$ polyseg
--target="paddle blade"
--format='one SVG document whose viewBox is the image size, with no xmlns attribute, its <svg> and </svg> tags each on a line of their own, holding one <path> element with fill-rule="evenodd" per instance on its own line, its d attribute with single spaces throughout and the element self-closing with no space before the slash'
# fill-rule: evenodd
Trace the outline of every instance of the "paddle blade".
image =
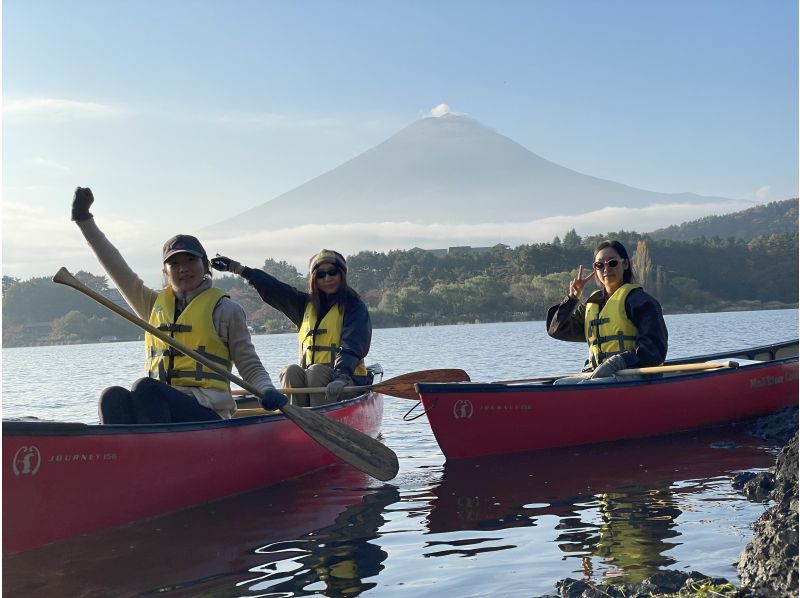
<svg viewBox="0 0 800 598">
<path fill-rule="evenodd" d="M 443 383 L 466 382 L 470 381 L 470 376 L 462 369 L 431 369 L 404 374 L 373 385 L 372 389 L 377 392 L 394 397 L 415 400 L 420 400 L 414 386 L 419 383 Z"/>
<path fill-rule="evenodd" d="M 319 413 L 286 403 L 281 409 L 284 414 L 317 442 L 338 457 L 363 472 L 381 481 L 392 480 L 397 474 L 399 467 L 397 455 L 390 449 L 377 440 L 353 428 Z"/>
</svg>

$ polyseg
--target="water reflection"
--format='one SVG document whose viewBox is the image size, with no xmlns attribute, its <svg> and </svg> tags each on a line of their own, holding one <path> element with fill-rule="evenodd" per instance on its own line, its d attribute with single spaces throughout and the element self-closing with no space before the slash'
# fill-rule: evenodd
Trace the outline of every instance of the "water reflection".
<svg viewBox="0 0 800 598">
<path fill-rule="evenodd" d="M 375 584 L 365 581 L 379 573 L 387 554 L 372 542 L 384 521 L 382 511 L 400 498 L 394 486 L 373 486 L 368 476 L 346 465 L 336 465 L 289 482 L 150 520 L 69 540 L 3 558 L 3 594 L 18 596 L 46 595 L 117 596 L 177 595 L 182 596 L 302 595 L 321 594 L 326 596 L 355 595 Z"/>
<path fill-rule="evenodd" d="M 262 575 L 239 585 L 257 595 L 296 596 L 321 595 L 334 597 L 343 596 L 355 596 L 378 585 L 366 580 L 376 577 L 382 569 L 388 554 L 372 541 L 380 537 L 378 531 L 385 522 L 383 514 L 386 507 L 400 500 L 399 492 L 393 486 L 384 486 L 364 496 L 363 503 L 349 506 L 330 526 L 325 527 L 302 539 L 288 542 L 275 542 L 260 548 L 255 552 L 271 557 L 272 562 L 251 570 Z"/>
<path fill-rule="evenodd" d="M 555 530 L 554 542 L 565 558 L 574 561 L 573 572 L 595 581 L 605 578 L 614 583 L 634 583 L 677 562 L 669 553 L 684 542 L 676 520 L 691 508 L 690 496 L 706 492 L 717 480 L 739 470 L 770 466 L 774 458 L 734 427 L 715 430 L 661 438 L 471 460 L 447 461 L 426 521 L 427 533 L 442 538 L 428 544 L 427 556 L 434 557 L 457 553 L 469 557 L 484 552 L 518 548 L 507 540 L 520 536 L 501 532 L 510 528 L 550 526 Z"/>
<path fill-rule="evenodd" d="M 559 548 L 566 553 L 581 556 L 581 572 L 587 580 L 595 578 L 593 556 L 606 566 L 600 574 L 617 582 L 638 583 L 658 570 L 677 562 L 665 553 L 680 543 L 667 541 L 678 536 L 676 520 L 682 513 L 670 487 L 666 485 L 646 486 L 625 492 L 602 493 L 592 507 L 596 506 L 600 516 L 601 524 L 579 520 L 572 522 L 563 521 L 565 529 L 573 525 L 574 533 L 561 533 L 557 539 Z"/>
</svg>

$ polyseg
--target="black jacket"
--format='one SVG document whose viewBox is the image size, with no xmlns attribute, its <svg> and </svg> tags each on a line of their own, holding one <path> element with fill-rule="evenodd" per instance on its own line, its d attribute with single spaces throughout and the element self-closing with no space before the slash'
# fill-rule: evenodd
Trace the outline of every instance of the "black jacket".
<svg viewBox="0 0 800 598">
<path fill-rule="evenodd" d="M 638 332 L 633 350 L 622 353 L 627 368 L 634 368 L 661 365 L 666 357 L 668 346 L 668 334 L 661 307 L 657 300 L 640 288 L 636 288 L 628 294 L 625 304 L 626 315 L 637 328 Z M 585 318 L 586 303 L 568 296 L 559 304 L 548 309 L 546 324 L 549 336 L 559 340 L 586 343 L 584 324 Z M 606 301 L 605 292 L 599 295 L 601 310 Z"/>
<path fill-rule="evenodd" d="M 344 314 L 340 348 L 335 360 L 333 379 L 342 374 L 353 378 L 353 373 L 361 360 L 365 358 L 370 348 L 372 329 L 368 309 L 361 299 L 353 292 L 348 292 L 344 308 Z M 262 270 L 245 267 L 241 275 L 254 287 L 264 301 L 287 316 L 299 329 L 302 323 L 306 306 L 310 299 L 310 295 L 276 279 Z M 317 318 L 322 318 L 334 304 L 322 304 Z"/>
</svg>

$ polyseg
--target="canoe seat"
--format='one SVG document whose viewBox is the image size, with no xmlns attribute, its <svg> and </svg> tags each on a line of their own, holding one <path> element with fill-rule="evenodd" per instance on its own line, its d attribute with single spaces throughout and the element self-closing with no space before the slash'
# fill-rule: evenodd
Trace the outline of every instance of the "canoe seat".
<svg viewBox="0 0 800 598">
<path fill-rule="evenodd" d="M 794 343 L 794 345 L 786 347 L 781 348 L 777 350 L 775 355 L 776 359 L 781 359 L 785 358 L 798 356 L 798 345 Z"/>
</svg>

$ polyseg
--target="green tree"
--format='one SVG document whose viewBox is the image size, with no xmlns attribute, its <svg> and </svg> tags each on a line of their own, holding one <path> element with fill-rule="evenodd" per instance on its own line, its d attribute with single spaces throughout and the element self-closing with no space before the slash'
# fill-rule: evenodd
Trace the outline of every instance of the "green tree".
<svg viewBox="0 0 800 598">
<path fill-rule="evenodd" d="M 20 283 L 20 279 L 4 275 L 2 278 L 2 294 L 4 298 L 7 290 L 13 286 Z"/>
<path fill-rule="evenodd" d="M 66 341 L 76 341 L 89 338 L 91 334 L 89 323 L 89 318 L 84 314 L 77 310 L 73 310 L 62 316 L 55 319 L 52 324 L 51 333 L 51 338 Z"/>
<path fill-rule="evenodd" d="M 306 277 L 298 272 L 296 268 L 285 261 L 277 261 L 268 257 L 261 268 L 266 272 L 279 280 L 302 290 L 306 289 Z"/>
<path fill-rule="evenodd" d="M 636 278 L 641 285 L 651 292 L 653 292 L 653 266 L 646 241 L 639 240 L 631 260 L 631 265 Z"/>
<path fill-rule="evenodd" d="M 565 235 L 562 244 L 563 247 L 568 248 L 573 248 L 582 247 L 582 241 L 581 237 L 577 234 L 574 228 L 568 231 Z"/>
</svg>

